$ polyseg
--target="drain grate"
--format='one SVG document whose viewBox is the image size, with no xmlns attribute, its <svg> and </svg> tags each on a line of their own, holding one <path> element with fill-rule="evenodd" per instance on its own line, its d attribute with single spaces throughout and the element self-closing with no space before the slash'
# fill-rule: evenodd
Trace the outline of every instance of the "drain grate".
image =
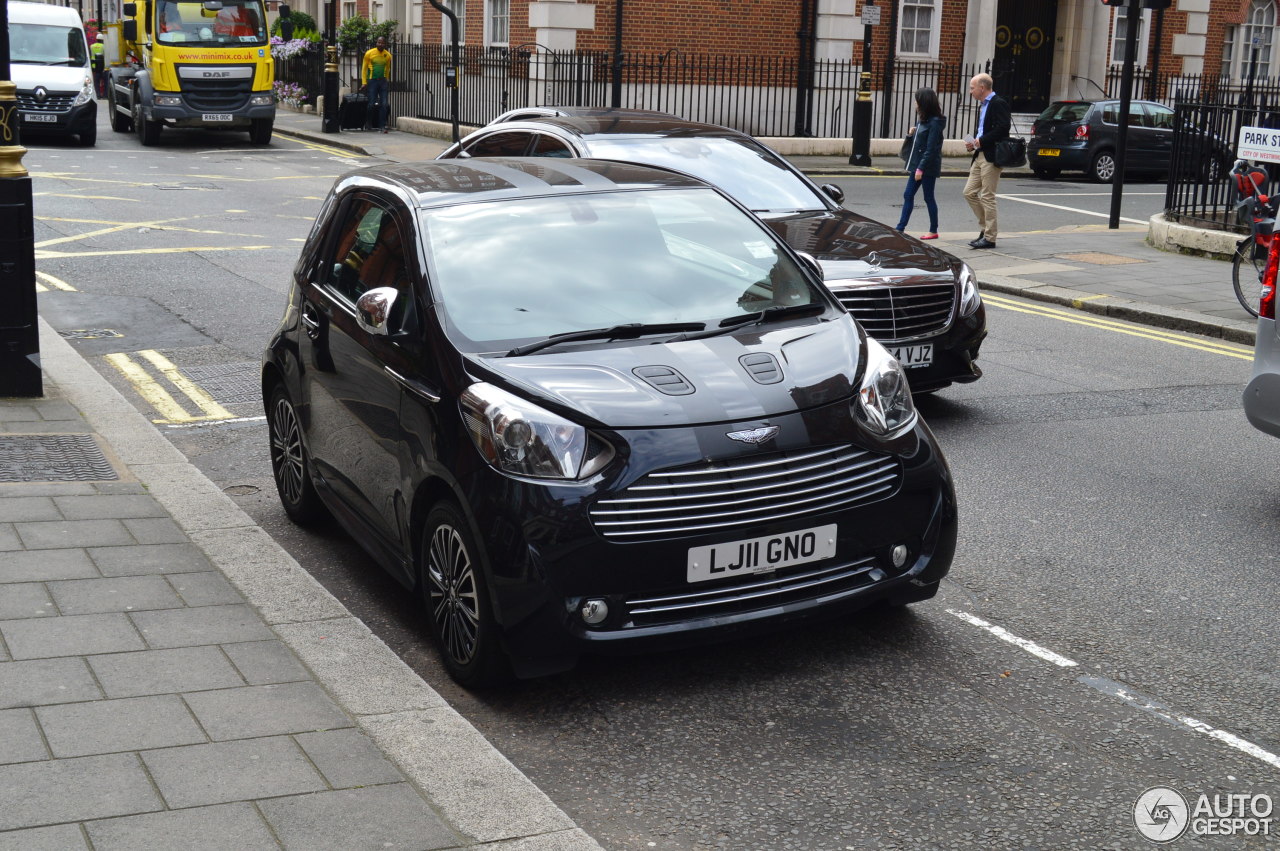
<svg viewBox="0 0 1280 851">
<path fill-rule="evenodd" d="M 121 333 L 111 329 L 78 329 L 74 330 L 68 330 L 58 331 L 59 336 L 68 339 L 88 339 L 119 338 L 125 336 Z"/>
<path fill-rule="evenodd" d="M 118 474 L 105 457 L 93 437 L 88 434 L 60 434 L 56 435 L 0 435 L 0 482 L 98 481 L 119 479 Z"/>
<path fill-rule="evenodd" d="M 255 403 L 261 402 L 261 363 L 254 361 L 223 364 L 183 366 L 182 371 L 186 376 L 197 383 L 214 399 L 222 404 Z"/>
</svg>

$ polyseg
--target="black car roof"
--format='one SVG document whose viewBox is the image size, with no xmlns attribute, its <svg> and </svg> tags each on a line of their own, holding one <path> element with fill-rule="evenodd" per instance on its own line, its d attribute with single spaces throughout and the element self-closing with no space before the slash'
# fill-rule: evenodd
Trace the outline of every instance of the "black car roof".
<svg viewBox="0 0 1280 851">
<path fill-rule="evenodd" d="M 703 187 L 707 184 L 687 175 L 654 167 L 602 160 L 529 157 L 525 158 L 480 158 L 434 161 L 380 166 L 349 174 L 342 180 L 360 184 L 390 183 L 414 200 L 419 207 L 437 207 L 468 201 L 598 192 L 625 189 Z"/>
</svg>

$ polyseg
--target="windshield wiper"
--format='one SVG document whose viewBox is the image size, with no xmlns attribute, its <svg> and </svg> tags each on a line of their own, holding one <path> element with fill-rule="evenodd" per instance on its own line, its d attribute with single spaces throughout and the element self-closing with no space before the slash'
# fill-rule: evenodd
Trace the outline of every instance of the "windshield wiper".
<svg viewBox="0 0 1280 851">
<path fill-rule="evenodd" d="M 28 64 L 38 64 L 46 66 L 80 64 L 78 61 L 73 58 L 65 58 L 67 59 L 53 60 L 35 63 L 25 63 Z"/>
<path fill-rule="evenodd" d="M 821 302 L 812 302 L 808 304 L 770 307 L 758 312 L 729 317 L 721 321 L 716 327 L 696 332 L 682 334 L 663 342 L 677 342 L 705 338 L 725 334 L 743 327 L 764 324 L 781 319 L 809 315 L 819 315 L 827 310 L 827 305 Z"/>
<path fill-rule="evenodd" d="M 554 335 L 546 339 L 515 348 L 509 351 L 506 356 L 520 356 L 529 354 L 561 343 L 599 339 L 608 340 L 636 338 L 643 335 L 702 331 L 706 326 L 702 323 L 662 323 L 646 324 L 638 323 L 622 324 L 606 328 L 591 329 Z"/>
</svg>

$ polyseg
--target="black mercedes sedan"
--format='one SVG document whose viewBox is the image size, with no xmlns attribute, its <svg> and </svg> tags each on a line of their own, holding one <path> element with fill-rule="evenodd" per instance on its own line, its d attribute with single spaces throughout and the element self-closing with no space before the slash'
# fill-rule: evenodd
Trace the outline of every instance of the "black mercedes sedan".
<svg viewBox="0 0 1280 851">
<path fill-rule="evenodd" d="M 951 563 L 957 535 L 955 496 L 946 461 L 915 409 L 903 369 L 823 288 L 816 269 L 735 201 L 696 179 L 668 171 L 615 162 L 523 158 L 470 160 L 376 167 L 340 177 L 324 204 L 296 267 L 282 322 L 265 351 L 262 375 L 274 476 L 286 513 L 301 524 L 331 516 L 422 602 L 448 672 L 468 686 L 565 670 L 584 652 L 628 652 L 716 640 L 882 604 L 902 605 L 932 597 Z"/>
<path fill-rule="evenodd" d="M 982 374 L 976 362 L 986 332 L 985 312 L 974 271 L 955 257 L 881 223 L 842 208 L 843 192 L 832 184 L 820 188 L 781 157 L 748 135 L 720 126 L 691 122 L 647 110 L 543 108 L 560 114 L 536 115 L 534 110 L 514 110 L 446 149 L 437 159 L 494 156 L 587 157 L 631 162 L 678 170 L 715 185 L 753 211 L 795 249 L 817 258 L 826 284 L 872 336 L 885 345 L 907 370 L 913 392 L 935 391 L 956 382 L 975 382 Z"/>
</svg>

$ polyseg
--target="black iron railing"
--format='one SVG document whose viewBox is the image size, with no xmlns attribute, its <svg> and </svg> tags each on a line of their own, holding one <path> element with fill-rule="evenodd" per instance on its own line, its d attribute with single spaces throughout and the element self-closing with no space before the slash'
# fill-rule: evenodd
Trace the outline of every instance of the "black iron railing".
<svg viewBox="0 0 1280 851">
<path fill-rule="evenodd" d="M 1166 216 L 1172 220 L 1198 226 L 1247 232 L 1248 224 L 1240 218 L 1236 206 L 1238 200 L 1229 171 L 1235 159 L 1240 129 L 1247 126 L 1280 128 L 1280 110 L 1267 104 L 1264 96 L 1258 106 L 1185 102 L 1175 104 L 1175 125 L 1172 156 L 1165 201 Z M 1270 185 L 1262 188 L 1270 195 L 1272 190 Z M 1277 175 L 1271 171 L 1272 183 Z"/>
</svg>

